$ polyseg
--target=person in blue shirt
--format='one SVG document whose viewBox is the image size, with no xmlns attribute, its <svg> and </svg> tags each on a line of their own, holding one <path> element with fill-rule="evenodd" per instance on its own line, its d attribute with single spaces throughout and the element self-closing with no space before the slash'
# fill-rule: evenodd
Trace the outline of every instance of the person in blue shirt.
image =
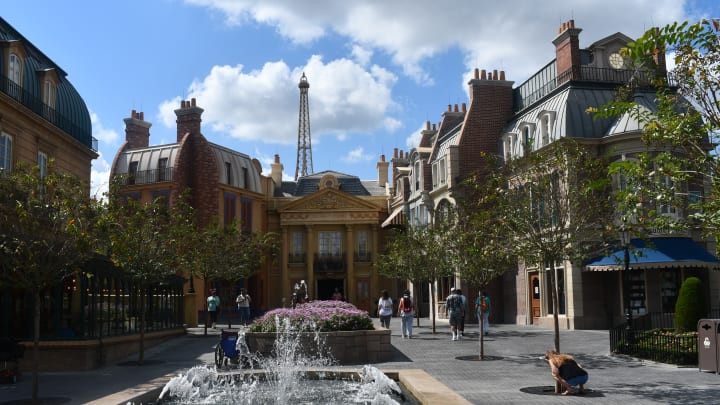
<svg viewBox="0 0 720 405">
<path fill-rule="evenodd" d="M 210 295 L 207 299 L 207 307 L 209 315 L 210 315 L 211 327 L 215 328 L 217 320 L 218 313 L 220 308 L 220 298 L 217 296 L 215 288 L 210 291 Z"/>
<path fill-rule="evenodd" d="M 490 300 L 485 291 L 479 291 L 478 296 L 475 301 L 475 311 L 478 318 L 482 323 L 482 333 L 488 336 L 489 330 L 489 318 L 491 305 Z"/>
</svg>

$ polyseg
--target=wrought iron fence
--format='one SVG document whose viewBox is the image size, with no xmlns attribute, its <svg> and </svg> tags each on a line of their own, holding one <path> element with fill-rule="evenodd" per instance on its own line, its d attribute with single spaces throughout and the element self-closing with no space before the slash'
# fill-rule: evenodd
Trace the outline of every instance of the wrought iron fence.
<svg viewBox="0 0 720 405">
<path fill-rule="evenodd" d="M 666 363 L 682 365 L 698 365 L 697 331 L 679 333 L 675 332 L 674 313 L 649 313 L 633 319 L 632 328 L 628 328 L 626 323 L 609 329 L 610 352 L 629 355 L 635 357 Z M 718 318 L 720 311 L 713 311 L 703 318 Z"/>
</svg>

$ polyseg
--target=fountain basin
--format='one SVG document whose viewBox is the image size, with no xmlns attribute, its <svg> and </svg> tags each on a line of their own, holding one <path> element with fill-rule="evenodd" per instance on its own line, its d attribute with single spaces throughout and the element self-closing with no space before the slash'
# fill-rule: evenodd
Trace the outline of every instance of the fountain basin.
<svg viewBox="0 0 720 405">
<path fill-rule="evenodd" d="M 315 341 L 319 338 L 323 341 L 327 350 L 339 365 L 350 365 L 380 363 L 391 360 L 392 353 L 391 336 L 391 331 L 387 329 L 371 330 L 299 333 L 300 345 L 311 352 L 316 345 Z M 246 332 L 245 336 L 248 347 L 251 353 L 258 353 L 265 357 L 270 357 L 273 351 L 277 334 L 273 333 Z"/>
<path fill-rule="evenodd" d="M 406 391 L 413 395 L 418 403 L 426 405 L 454 404 L 463 405 L 471 403 L 421 369 L 403 369 L 401 370 L 387 370 L 383 371 L 388 377 L 400 383 Z M 155 402 L 163 389 L 164 385 L 177 374 L 170 374 L 138 387 L 134 387 L 129 389 L 98 400 L 97 403 L 138 404 Z M 322 369 L 308 371 L 315 374 L 332 375 L 356 375 L 360 370 L 348 369 Z M 240 370 L 227 372 L 228 375 L 247 373 L 245 371 Z"/>
</svg>

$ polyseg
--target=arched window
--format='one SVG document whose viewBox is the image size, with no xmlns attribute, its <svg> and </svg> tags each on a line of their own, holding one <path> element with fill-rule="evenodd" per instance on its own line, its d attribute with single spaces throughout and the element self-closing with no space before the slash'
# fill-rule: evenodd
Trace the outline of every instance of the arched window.
<svg viewBox="0 0 720 405">
<path fill-rule="evenodd" d="M 21 83 L 21 76 L 22 70 L 21 61 L 19 57 L 15 54 L 11 53 L 9 58 L 8 75 L 9 80 L 8 87 L 8 94 L 14 98 L 19 99 L 20 95 Z"/>
</svg>

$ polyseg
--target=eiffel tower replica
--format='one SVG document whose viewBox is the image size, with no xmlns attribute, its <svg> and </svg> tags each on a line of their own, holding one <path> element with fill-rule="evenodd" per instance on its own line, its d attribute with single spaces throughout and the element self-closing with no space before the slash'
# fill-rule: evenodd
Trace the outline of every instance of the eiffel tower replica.
<svg viewBox="0 0 720 405">
<path fill-rule="evenodd" d="M 300 90 L 300 98 L 297 155 L 295 181 L 302 177 L 306 176 L 313 173 L 310 124 L 309 109 L 308 94 L 309 84 L 304 72 L 303 73 L 298 86 Z"/>
</svg>

